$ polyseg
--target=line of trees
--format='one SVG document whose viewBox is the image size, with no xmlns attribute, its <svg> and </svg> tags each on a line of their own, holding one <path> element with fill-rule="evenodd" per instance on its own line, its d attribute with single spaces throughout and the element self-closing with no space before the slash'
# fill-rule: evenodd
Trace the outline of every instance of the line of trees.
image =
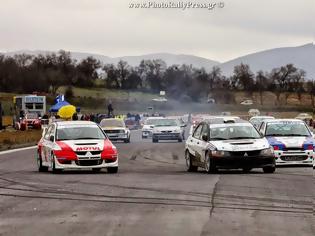
<svg viewBox="0 0 315 236">
<path fill-rule="evenodd" d="M 234 91 L 245 91 L 249 96 L 254 92 L 260 92 L 261 104 L 263 104 L 263 91 L 269 91 L 274 92 L 279 103 L 281 93 L 285 94 L 286 102 L 290 93 L 295 92 L 300 100 L 302 94 L 306 92 L 310 94 L 314 101 L 315 87 L 315 82 L 305 80 L 306 73 L 292 64 L 284 65 L 267 72 L 263 71 L 258 71 L 255 75 L 250 69 L 249 65 L 243 64 L 235 66 L 232 76 L 228 77 L 224 76 L 220 68 L 215 66 L 208 72 L 203 68 L 199 69 L 189 65 L 175 65 L 167 66 L 165 62 L 161 60 L 142 60 L 138 66 L 133 67 L 124 61 L 120 61 L 116 64 L 108 64 L 104 65 L 99 61 L 92 57 L 88 57 L 78 62 L 71 58 L 70 52 L 60 51 L 56 54 L 52 54 L 33 56 L 24 54 L 8 57 L 0 54 L 0 91 L 7 92 L 30 93 L 34 91 L 45 92 L 55 94 L 60 86 L 94 87 L 97 79 L 102 79 L 104 87 L 111 89 L 137 90 L 156 92 L 163 90 L 167 91 L 168 96 L 178 99 L 190 99 L 196 101 L 206 98 L 209 93 L 214 94 L 222 100 L 230 104 L 234 98 L 230 95 Z"/>
</svg>

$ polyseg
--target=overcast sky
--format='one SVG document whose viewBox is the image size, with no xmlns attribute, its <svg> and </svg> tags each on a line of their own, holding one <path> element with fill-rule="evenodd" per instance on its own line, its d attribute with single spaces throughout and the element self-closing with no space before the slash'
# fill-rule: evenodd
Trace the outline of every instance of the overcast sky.
<svg viewBox="0 0 315 236">
<path fill-rule="evenodd" d="M 218 3 L 213 10 L 203 9 L 184 9 L 165 8 L 161 9 L 153 8 L 152 3 L 149 9 L 138 9 L 130 8 L 130 3 L 155 2 L 153 0 L 0 0 L 0 51 L 4 52 L 24 49 L 57 50 L 61 49 L 72 51 L 96 53 L 114 57 L 166 52 L 180 54 L 191 54 L 204 57 L 222 62 L 243 55 L 263 50 L 277 47 L 296 46 L 314 42 L 315 30 L 315 0 L 223 0 L 224 8 L 218 8 L 220 1 L 202 0 L 173 0 L 173 2 L 191 3 Z M 156 3 L 169 1 L 154 0 Z"/>
</svg>

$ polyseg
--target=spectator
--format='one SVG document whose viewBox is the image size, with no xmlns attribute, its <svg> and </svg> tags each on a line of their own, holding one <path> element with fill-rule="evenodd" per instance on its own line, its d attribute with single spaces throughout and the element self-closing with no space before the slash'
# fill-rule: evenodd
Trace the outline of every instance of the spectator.
<svg viewBox="0 0 315 236">
<path fill-rule="evenodd" d="M 111 101 L 108 106 L 108 115 L 109 117 L 113 117 L 114 116 L 113 113 L 114 110 Z"/>
<path fill-rule="evenodd" d="M 72 117 L 72 120 L 78 120 L 78 116 L 77 113 L 74 113 Z"/>
</svg>

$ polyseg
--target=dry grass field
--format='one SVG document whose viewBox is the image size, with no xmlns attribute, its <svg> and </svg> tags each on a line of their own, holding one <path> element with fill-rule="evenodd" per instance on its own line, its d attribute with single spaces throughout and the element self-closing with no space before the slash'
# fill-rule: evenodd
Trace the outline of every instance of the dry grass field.
<svg viewBox="0 0 315 236">
<path fill-rule="evenodd" d="M 35 130 L 19 131 L 15 131 L 11 130 L 13 131 L 1 131 L 0 134 L 0 150 L 5 150 L 26 146 L 35 145 L 39 140 L 41 138 L 42 130 Z"/>
</svg>

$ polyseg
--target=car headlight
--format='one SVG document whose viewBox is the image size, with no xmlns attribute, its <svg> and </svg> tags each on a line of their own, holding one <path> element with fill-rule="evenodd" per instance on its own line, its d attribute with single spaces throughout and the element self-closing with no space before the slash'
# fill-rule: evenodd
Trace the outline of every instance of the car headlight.
<svg viewBox="0 0 315 236">
<path fill-rule="evenodd" d="M 212 156 L 217 157 L 222 157 L 226 155 L 226 152 L 225 151 L 213 150 L 212 149 L 211 154 Z"/>
<path fill-rule="evenodd" d="M 273 148 L 269 147 L 271 148 L 263 149 L 260 154 L 265 156 L 269 156 L 274 154 Z"/>
</svg>

